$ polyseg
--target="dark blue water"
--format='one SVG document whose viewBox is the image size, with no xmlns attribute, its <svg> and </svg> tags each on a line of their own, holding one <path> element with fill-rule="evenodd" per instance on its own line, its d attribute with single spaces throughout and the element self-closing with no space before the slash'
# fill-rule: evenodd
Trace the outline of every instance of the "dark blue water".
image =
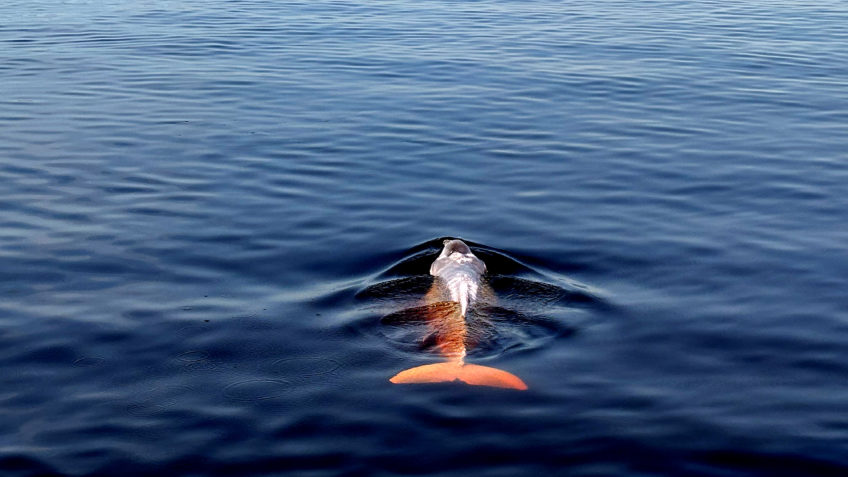
<svg viewBox="0 0 848 477">
<path fill-rule="evenodd" d="M 843 0 L 802 1 L 369 1 L 6 1 L 0 8 L 0 473 L 4 475 L 476 475 L 777 476 L 848 475 L 848 8 Z M 387 379 L 402 369 L 437 361 L 419 326 L 402 318 L 429 286 L 428 269 L 444 237 L 463 237 L 486 262 L 502 308 L 468 361 L 509 370 L 530 385 L 524 393 L 462 384 L 392 385 Z"/>
</svg>

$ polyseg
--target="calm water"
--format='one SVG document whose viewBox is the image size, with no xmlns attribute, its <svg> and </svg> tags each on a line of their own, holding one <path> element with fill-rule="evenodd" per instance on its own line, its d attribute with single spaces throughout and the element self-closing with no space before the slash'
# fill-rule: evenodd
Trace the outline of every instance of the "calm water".
<svg viewBox="0 0 848 477">
<path fill-rule="evenodd" d="M 848 4 L 841 0 L 802 1 L 322 1 L 12 1 L 0 6 L 0 464 L 3 475 L 274 475 L 546 475 L 709 476 L 848 475 Z M 503 311 L 468 360 L 514 372 L 530 385 L 524 392 L 449 384 L 393 386 L 387 379 L 400 370 L 436 361 L 418 325 L 395 319 L 427 289 L 429 267 L 443 237 L 463 237 L 487 262 Z"/>
</svg>

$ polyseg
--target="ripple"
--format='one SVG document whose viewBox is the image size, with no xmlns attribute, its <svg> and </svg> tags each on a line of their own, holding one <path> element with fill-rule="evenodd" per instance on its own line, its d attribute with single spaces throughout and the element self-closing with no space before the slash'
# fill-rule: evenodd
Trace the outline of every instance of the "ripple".
<svg viewBox="0 0 848 477">
<path fill-rule="evenodd" d="M 130 414 L 137 417 L 146 417 L 159 415 L 167 411 L 168 407 L 159 403 L 151 401 L 146 401 L 144 402 L 137 402 L 131 403 L 125 406 L 125 411 Z"/>
<path fill-rule="evenodd" d="M 186 366 L 192 366 L 201 365 L 210 362 L 210 355 L 208 352 L 201 350 L 190 350 L 181 353 L 175 358 Z"/>
<path fill-rule="evenodd" d="M 181 385 L 170 385 L 168 386 L 161 386 L 136 394 L 131 402 L 125 405 L 125 411 L 133 416 L 142 417 L 149 417 L 158 416 L 174 410 L 184 401 L 185 396 L 196 392 L 195 386 Z"/>
<path fill-rule="evenodd" d="M 427 275 L 417 275 L 413 276 L 400 278 L 383 281 L 370 285 L 356 292 L 355 297 L 364 300 L 395 300 L 401 298 L 419 298 L 425 294 L 432 284 L 433 280 L 431 276 Z"/>
<path fill-rule="evenodd" d="M 336 373 L 342 366 L 341 362 L 333 359 L 322 357 L 296 357 L 292 358 L 281 358 L 261 367 L 262 370 L 271 373 L 282 376 L 289 382 L 293 383 L 325 376 Z"/>
<path fill-rule="evenodd" d="M 106 362 L 105 358 L 97 356 L 82 356 L 73 361 L 73 365 L 79 367 L 93 367 L 102 365 Z"/>
<path fill-rule="evenodd" d="M 278 398 L 282 396 L 291 390 L 292 383 L 286 380 L 278 379 L 251 379 L 230 384 L 224 388 L 224 396 L 228 399 L 238 402 L 251 402 L 271 400 Z"/>
</svg>

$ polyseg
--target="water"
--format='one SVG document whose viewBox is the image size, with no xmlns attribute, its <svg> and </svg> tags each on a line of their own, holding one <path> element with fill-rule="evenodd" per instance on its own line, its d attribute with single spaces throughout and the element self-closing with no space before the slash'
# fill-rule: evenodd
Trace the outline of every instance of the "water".
<svg viewBox="0 0 848 477">
<path fill-rule="evenodd" d="M 0 5 L 0 421 L 0 467 L 5 475 L 280 475 L 607 475 L 651 476 L 845 475 L 848 471 L 848 305 L 845 291 L 848 233 L 848 6 L 840 1 L 418 1 L 345 2 L 41 0 Z M 393 386 L 387 379 L 402 369 L 437 361 L 417 325 L 401 318 L 429 284 L 427 270 L 443 237 L 463 237 L 486 259 L 503 307 L 468 360 L 512 371 L 530 385 L 524 392 L 449 384 Z"/>
</svg>

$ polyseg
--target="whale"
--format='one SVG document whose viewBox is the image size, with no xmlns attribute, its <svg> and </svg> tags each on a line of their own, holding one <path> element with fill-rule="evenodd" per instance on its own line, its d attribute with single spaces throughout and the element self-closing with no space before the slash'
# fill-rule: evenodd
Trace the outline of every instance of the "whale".
<svg viewBox="0 0 848 477">
<path fill-rule="evenodd" d="M 423 310 L 427 310 L 427 323 L 434 333 L 436 344 L 445 361 L 415 367 L 402 371 L 390 378 L 390 382 L 397 384 L 446 382 L 459 381 L 471 385 L 486 386 L 519 390 L 525 390 L 529 387 L 518 377 L 504 370 L 465 362 L 469 340 L 469 332 L 466 317 L 480 297 L 492 293 L 484 281 L 487 270 L 485 263 L 475 255 L 468 245 L 459 239 L 448 239 L 443 241 L 443 247 L 440 254 L 430 266 L 430 273 L 434 278 L 433 283 L 424 298 Z"/>
</svg>

